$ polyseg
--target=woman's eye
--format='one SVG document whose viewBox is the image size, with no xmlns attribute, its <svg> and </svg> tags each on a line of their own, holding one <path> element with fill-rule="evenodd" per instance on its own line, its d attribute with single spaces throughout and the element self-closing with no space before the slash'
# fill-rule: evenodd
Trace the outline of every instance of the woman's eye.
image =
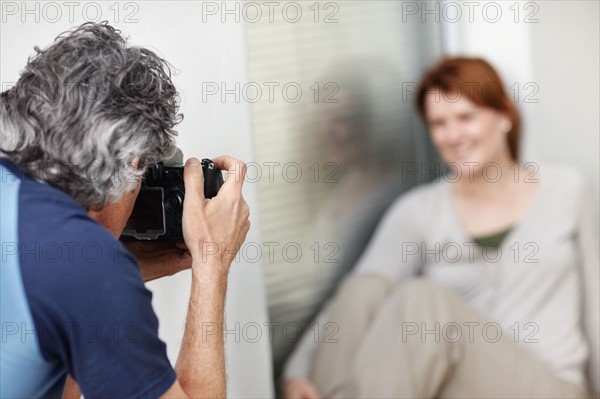
<svg viewBox="0 0 600 399">
<path fill-rule="evenodd" d="M 460 120 L 467 121 L 472 120 L 474 118 L 474 114 L 472 113 L 465 113 L 460 115 Z"/>
<path fill-rule="evenodd" d="M 439 127 L 443 126 L 444 122 L 440 120 L 433 120 L 429 122 L 429 126 L 432 128 Z"/>
</svg>

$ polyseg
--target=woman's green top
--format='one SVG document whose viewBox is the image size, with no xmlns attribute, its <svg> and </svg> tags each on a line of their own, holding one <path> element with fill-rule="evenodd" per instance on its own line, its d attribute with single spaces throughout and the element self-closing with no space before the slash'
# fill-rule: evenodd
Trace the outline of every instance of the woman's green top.
<svg viewBox="0 0 600 399">
<path fill-rule="evenodd" d="M 487 246 L 499 247 L 504 238 L 509 234 L 513 227 L 509 227 L 508 229 L 486 236 L 472 238 L 480 247 L 489 247 Z"/>
</svg>

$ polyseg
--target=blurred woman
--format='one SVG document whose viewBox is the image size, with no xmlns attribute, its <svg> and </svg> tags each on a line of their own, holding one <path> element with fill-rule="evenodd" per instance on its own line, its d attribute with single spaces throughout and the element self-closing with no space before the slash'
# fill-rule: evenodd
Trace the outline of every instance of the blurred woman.
<svg viewBox="0 0 600 399">
<path fill-rule="evenodd" d="M 599 347 L 600 285 L 597 217 L 587 185 L 579 173 L 570 167 L 519 162 L 519 117 L 514 103 L 507 95 L 498 73 L 483 59 L 446 58 L 431 68 L 422 79 L 417 104 L 448 172 L 442 180 L 420 186 L 403 195 L 390 208 L 356 266 L 317 318 L 317 329 L 329 334 L 305 336 L 286 365 L 283 393 L 287 398 L 396 397 L 545 397 L 587 397 L 599 389 Z"/>
</svg>

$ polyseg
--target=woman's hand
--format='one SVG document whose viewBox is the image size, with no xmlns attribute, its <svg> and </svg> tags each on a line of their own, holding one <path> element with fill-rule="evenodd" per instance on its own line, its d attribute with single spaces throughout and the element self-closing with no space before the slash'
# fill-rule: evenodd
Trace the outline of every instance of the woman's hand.
<svg viewBox="0 0 600 399">
<path fill-rule="evenodd" d="M 129 241 L 123 243 L 126 247 L 137 259 L 143 279 L 146 282 L 162 277 L 173 275 L 180 271 L 190 269 L 192 261 L 192 258 L 185 244 L 165 241 Z"/>
<path fill-rule="evenodd" d="M 284 381 L 282 387 L 284 399 L 320 399 L 321 397 L 317 389 L 312 382 L 304 379 L 296 378 L 292 378 Z"/>
</svg>

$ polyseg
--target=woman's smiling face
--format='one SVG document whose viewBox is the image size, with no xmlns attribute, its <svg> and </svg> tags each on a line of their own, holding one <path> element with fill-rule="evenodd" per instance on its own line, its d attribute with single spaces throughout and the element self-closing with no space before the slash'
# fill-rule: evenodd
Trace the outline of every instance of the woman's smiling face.
<svg viewBox="0 0 600 399">
<path fill-rule="evenodd" d="M 434 144 L 442 157 L 449 164 L 456 164 L 466 173 L 470 167 L 475 171 L 479 170 L 487 164 L 501 159 L 504 151 L 509 151 L 506 133 L 511 129 L 511 123 L 507 116 L 493 109 L 479 106 L 473 103 L 467 96 L 453 93 L 444 93 L 439 90 L 435 90 L 428 93 L 425 100 L 426 122 Z"/>
</svg>

